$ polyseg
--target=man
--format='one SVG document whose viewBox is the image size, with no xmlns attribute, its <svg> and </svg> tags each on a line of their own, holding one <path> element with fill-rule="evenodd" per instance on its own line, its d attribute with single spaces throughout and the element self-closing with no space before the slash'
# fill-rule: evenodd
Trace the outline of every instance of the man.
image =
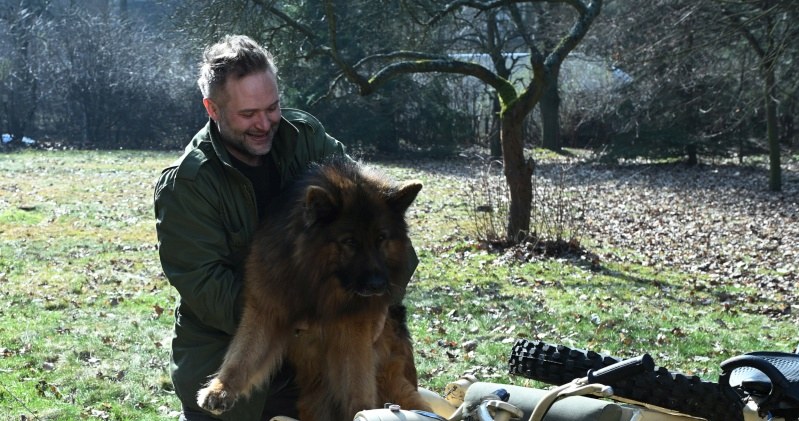
<svg viewBox="0 0 799 421">
<path fill-rule="evenodd" d="M 172 346 L 172 381 L 183 408 L 182 421 L 216 420 L 197 406 L 196 394 L 221 365 L 223 357 L 241 316 L 242 263 L 252 236 L 269 202 L 311 163 L 327 156 L 345 154 L 343 145 L 329 135 L 315 118 L 303 111 L 281 108 L 277 80 L 277 70 L 269 53 L 247 36 L 228 36 L 206 49 L 198 82 L 210 121 L 194 137 L 178 160 L 163 171 L 155 187 L 155 212 L 161 264 L 169 281 L 180 294 Z M 292 382 L 291 367 L 285 367 L 269 385 L 264 385 L 222 417 L 227 420 L 266 420 L 276 415 L 296 416 L 295 402 L 297 391 Z"/>
</svg>

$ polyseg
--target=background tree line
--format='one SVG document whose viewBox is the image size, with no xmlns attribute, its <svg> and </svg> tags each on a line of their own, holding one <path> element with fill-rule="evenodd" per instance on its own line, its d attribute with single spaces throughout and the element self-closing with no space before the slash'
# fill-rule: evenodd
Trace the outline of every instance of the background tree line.
<svg viewBox="0 0 799 421">
<path fill-rule="evenodd" d="M 564 146 L 593 148 L 608 159 L 638 157 L 683 157 L 695 164 L 700 156 L 769 153 L 771 190 L 781 190 L 781 149 L 793 146 L 797 124 L 799 44 L 792 42 L 799 34 L 799 3 L 791 0 L 687 0 L 629 1 L 455 0 L 336 1 L 206 0 L 180 2 L 173 0 L 0 0 L 0 130 L 12 136 L 11 146 L 26 136 L 70 147 L 117 148 L 181 147 L 205 119 L 195 85 L 196 65 L 202 46 L 227 33 L 246 33 L 264 42 L 277 55 L 285 105 L 308 109 L 322 119 L 329 131 L 353 147 L 382 154 L 421 151 L 435 155 L 452 154 L 473 143 L 488 146 L 493 156 L 502 157 L 512 195 L 508 239 L 528 230 L 531 163 L 524 149 L 536 145 L 559 151 Z"/>
<path fill-rule="evenodd" d="M 117 1 L 1 0 L 0 5 L 0 130 L 14 138 L 7 148 L 26 136 L 45 144 L 84 148 L 157 148 L 174 145 L 175 139 L 184 137 L 203 122 L 197 104 L 199 100 L 192 68 L 197 59 L 191 45 L 172 28 L 164 18 L 169 8 L 156 2 Z"/>
</svg>

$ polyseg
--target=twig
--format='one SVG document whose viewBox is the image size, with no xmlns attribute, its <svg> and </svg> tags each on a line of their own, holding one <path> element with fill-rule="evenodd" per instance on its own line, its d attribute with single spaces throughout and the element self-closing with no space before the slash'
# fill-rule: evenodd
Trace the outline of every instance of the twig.
<svg viewBox="0 0 799 421">
<path fill-rule="evenodd" d="M 4 390 L 10 396 L 22 406 L 26 411 L 30 413 L 32 418 L 36 420 L 40 419 L 35 415 L 34 411 L 29 408 L 26 404 L 9 390 L 4 384 L 0 383 L 0 385 Z"/>
</svg>

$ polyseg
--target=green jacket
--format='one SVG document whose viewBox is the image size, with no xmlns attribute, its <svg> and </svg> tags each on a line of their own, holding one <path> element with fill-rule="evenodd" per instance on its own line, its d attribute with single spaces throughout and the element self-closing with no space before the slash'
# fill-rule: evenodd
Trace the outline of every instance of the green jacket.
<svg viewBox="0 0 799 421">
<path fill-rule="evenodd" d="M 178 160 L 163 171 L 155 186 L 154 203 L 161 264 L 167 278 L 180 294 L 172 346 L 172 378 L 177 395 L 185 406 L 197 410 L 196 393 L 219 368 L 241 316 L 242 265 L 249 243 L 258 223 L 255 195 L 250 181 L 232 166 L 228 153 L 222 144 L 215 124 L 210 122 L 197 133 Z M 283 109 L 283 116 L 269 156 L 275 160 L 283 187 L 304 171 L 309 163 L 333 154 L 345 155 L 344 146 L 326 133 L 321 124 L 311 115 L 299 110 Z M 266 387 L 255 390 L 248 401 L 240 401 L 222 418 L 228 420 L 258 420 L 261 414 L 266 393 Z"/>
</svg>

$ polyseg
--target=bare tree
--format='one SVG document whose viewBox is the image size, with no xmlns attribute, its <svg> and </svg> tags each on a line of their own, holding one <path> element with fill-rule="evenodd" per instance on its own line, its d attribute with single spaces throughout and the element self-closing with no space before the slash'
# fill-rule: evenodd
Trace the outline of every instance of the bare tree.
<svg viewBox="0 0 799 421">
<path fill-rule="evenodd" d="M 159 147 L 170 143 L 175 133 L 189 134 L 205 118 L 196 96 L 194 54 L 188 62 L 177 37 L 169 37 L 139 10 L 126 19 L 123 8 L 117 13 L 110 1 L 96 2 L 70 2 L 47 0 L 0 0 L 0 130 L 18 139 L 24 135 L 73 147 L 130 147 L 134 148 Z"/>
<path fill-rule="evenodd" d="M 47 23 L 42 16 L 47 14 L 47 2 L 43 1 L 5 0 L 0 3 L 0 66 L 0 109 L 4 117 L 0 118 L 0 129 L 4 129 L 18 142 L 31 131 L 33 118 L 41 95 L 38 77 L 41 67 L 41 59 L 35 52 L 41 47 L 39 41 Z"/>
<path fill-rule="evenodd" d="M 799 32 L 799 27 L 793 19 L 799 10 L 799 5 L 796 1 L 780 0 L 740 1 L 735 2 L 714 0 L 715 5 L 729 25 L 744 38 L 759 60 L 759 69 L 763 84 L 763 96 L 766 113 L 767 140 L 769 151 L 769 188 L 773 191 L 780 191 L 782 187 L 781 158 L 777 110 L 778 92 L 777 69 L 784 53 L 790 44 L 794 44 Z"/>
<path fill-rule="evenodd" d="M 778 105 L 783 103 L 786 125 L 795 120 L 789 115 L 796 79 L 794 70 L 798 50 L 794 41 L 799 32 L 795 20 L 799 12 L 799 3 L 788 0 L 681 0 L 666 2 L 647 2 L 634 9 L 618 2 L 610 5 L 605 16 L 610 18 L 608 41 L 594 46 L 605 50 L 634 73 L 636 90 L 628 99 L 640 110 L 632 120 L 637 126 L 629 129 L 638 134 L 659 131 L 666 135 L 657 138 L 659 144 L 673 144 L 685 147 L 691 161 L 696 159 L 697 147 L 716 148 L 722 151 L 730 149 L 735 138 L 739 154 L 744 153 L 747 138 L 765 128 L 764 136 L 769 154 L 769 189 L 777 191 L 781 189 L 780 151 Z M 637 22 L 634 28 L 628 22 Z"/>
<path fill-rule="evenodd" d="M 338 70 L 330 85 L 330 92 L 348 89 L 340 83 L 346 79 L 363 96 L 374 94 L 390 82 L 403 76 L 426 74 L 448 74 L 475 78 L 494 90 L 499 104 L 500 134 L 505 177 L 509 186 L 510 208 L 507 229 L 507 241 L 515 242 L 529 236 L 532 193 L 533 160 L 524 156 L 523 122 L 539 102 L 550 84 L 556 83 L 560 66 L 569 53 L 579 44 L 600 12 L 602 0 L 525 0 L 499 1 L 457 0 L 438 10 L 440 3 L 421 1 L 391 2 L 375 8 L 373 2 L 367 5 L 321 0 L 317 3 L 307 2 L 302 5 L 283 6 L 269 0 L 252 0 L 224 4 L 208 0 L 206 10 L 213 24 L 223 14 L 258 7 L 267 12 L 271 19 L 264 30 L 269 38 L 282 31 L 292 34 L 291 43 L 308 58 L 323 61 Z M 497 69 L 452 54 L 459 52 L 474 52 L 455 29 L 454 20 L 501 12 L 519 36 L 532 77 L 523 86 L 517 86 Z M 548 48 L 540 48 L 529 20 L 530 8 L 545 3 L 573 10 L 573 21 Z M 409 39 L 408 48 L 383 43 L 377 32 L 390 32 Z"/>
</svg>

